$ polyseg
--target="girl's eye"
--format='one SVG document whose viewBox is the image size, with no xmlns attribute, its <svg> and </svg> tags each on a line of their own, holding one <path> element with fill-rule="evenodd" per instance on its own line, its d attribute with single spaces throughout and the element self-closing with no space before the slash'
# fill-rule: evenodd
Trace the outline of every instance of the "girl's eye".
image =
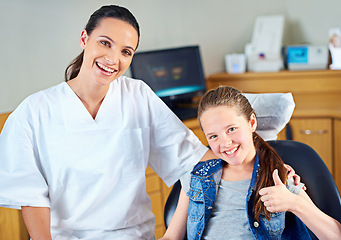
<svg viewBox="0 0 341 240">
<path fill-rule="evenodd" d="M 228 130 L 229 133 L 235 131 L 237 129 L 234 127 L 230 128 Z"/>
<path fill-rule="evenodd" d="M 214 139 L 218 136 L 216 135 L 213 135 L 209 136 L 209 139 Z"/>
<path fill-rule="evenodd" d="M 100 41 L 101 44 L 105 46 L 110 47 L 111 46 L 109 42 L 104 40 Z"/>
</svg>

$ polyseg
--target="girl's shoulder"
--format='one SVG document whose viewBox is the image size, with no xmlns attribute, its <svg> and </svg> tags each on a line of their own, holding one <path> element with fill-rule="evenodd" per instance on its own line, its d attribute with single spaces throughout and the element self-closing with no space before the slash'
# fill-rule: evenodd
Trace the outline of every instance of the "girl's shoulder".
<svg viewBox="0 0 341 240">
<path fill-rule="evenodd" d="M 224 162 L 222 159 L 209 159 L 211 160 L 203 161 L 202 161 L 196 164 L 191 173 L 191 175 L 201 176 L 203 177 L 208 176 L 223 168 Z"/>
</svg>

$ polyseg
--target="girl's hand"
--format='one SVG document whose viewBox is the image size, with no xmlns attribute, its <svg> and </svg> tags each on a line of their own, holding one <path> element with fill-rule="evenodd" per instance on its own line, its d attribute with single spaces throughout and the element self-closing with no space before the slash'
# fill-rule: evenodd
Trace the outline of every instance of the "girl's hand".
<svg viewBox="0 0 341 240">
<path fill-rule="evenodd" d="M 273 173 L 273 178 L 275 185 L 275 186 L 263 188 L 258 192 L 261 196 L 261 200 L 264 204 L 264 205 L 269 212 L 279 212 L 290 211 L 291 209 L 292 204 L 295 204 L 296 198 L 298 196 L 290 192 L 282 182 L 278 175 L 278 171 L 276 168 Z"/>
</svg>

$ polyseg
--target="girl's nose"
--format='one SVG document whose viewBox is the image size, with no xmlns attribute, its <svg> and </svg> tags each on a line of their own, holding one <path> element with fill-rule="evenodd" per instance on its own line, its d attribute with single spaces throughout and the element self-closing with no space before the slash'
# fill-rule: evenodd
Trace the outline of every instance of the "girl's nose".
<svg viewBox="0 0 341 240">
<path fill-rule="evenodd" d="M 226 147 L 230 146 L 232 143 L 232 139 L 226 135 L 222 137 L 221 140 L 220 145 Z"/>
</svg>

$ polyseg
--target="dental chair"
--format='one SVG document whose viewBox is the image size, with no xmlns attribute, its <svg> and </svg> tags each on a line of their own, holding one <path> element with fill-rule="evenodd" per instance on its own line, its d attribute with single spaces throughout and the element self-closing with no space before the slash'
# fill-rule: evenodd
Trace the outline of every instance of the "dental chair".
<svg viewBox="0 0 341 240">
<path fill-rule="evenodd" d="M 267 118 L 266 114 L 259 110 L 268 102 L 277 103 L 282 100 L 270 101 L 267 99 L 258 100 L 260 105 L 254 104 L 256 96 L 261 94 L 251 94 L 251 96 L 246 94 L 246 96 L 255 110 L 257 115 L 258 126 L 256 131 L 262 136 L 279 155 L 285 163 L 293 167 L 296 173 L 301 177 L 301 181 L 305 184 L 307 188 L 306 192 L 318 208 L 328 215 L 341 222 L 341 201 L 339 192 L 334 180 L 329 170 L 316 151 L 306 144 L 300 142 L 289 140 L 275 140 L 277 135 L 285 126 L 290 120 L 294 107 L 292 107 L 293 101 L 292 97 L 287 96 L 283 104 L 287 107 L 278 107 L 279 116 L 283 121 L 276 119 L 272 115 L 270 120 L 265 118 Z M 174 184 L 174 185 L 168 197 L 164 210 L 164 218 L 166 229 L 169 225 L 172 217 L 176 208 L 181 187 L 180 180 Z M 292 213 L 286 212 L 286 225 L 290 224 L 292 217 Z M 312 239 L 318 239 L 312 232 L 308 229 Z M 271 113 L 277 110 L 267 106 L 268 109 Z"/>
</svg>

